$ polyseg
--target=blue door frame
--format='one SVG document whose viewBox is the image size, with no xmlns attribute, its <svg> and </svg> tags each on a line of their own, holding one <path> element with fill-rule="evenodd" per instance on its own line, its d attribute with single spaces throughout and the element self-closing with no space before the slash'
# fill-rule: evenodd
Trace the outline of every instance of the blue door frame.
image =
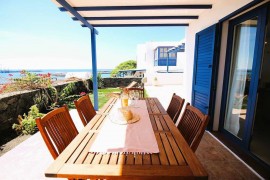
<svg viewBox="0 0 270 180">
<path fill-rule="evenodd" d="M 259 159 L 250 153 L 249 148 L 252 133 L 254 114 L 255 116 L 256 99 L 258 86 L 259 82 L 259 78 L 262 60 L 264 41 L 265 28 L 266 22 L 267 6 L 262 6 L 240 16 L 234 19 L 229 22 L 229 27 L 227 43 L 227 48 L 225 64 L 224 77 L 223 84 L 222 99 L 220 113 L 220 117 L 219 130 L 225 134 L 228 138 L 241 147 L 243 151 L 252 156 L 254 159 Z M 233 42 L 234 26 L 246 20 L 253 18 L 254 17 L 258 17 L 258 21 L 255 45 L 251 78 L 247 108 L 246 121 L 244 128 L 244 134 L 242 140 L 241 140 L 226 130 L 224 128 L 225 117 L 229 84 L 230 77 L 230 73 L 232 50 Z"/>
</svg>

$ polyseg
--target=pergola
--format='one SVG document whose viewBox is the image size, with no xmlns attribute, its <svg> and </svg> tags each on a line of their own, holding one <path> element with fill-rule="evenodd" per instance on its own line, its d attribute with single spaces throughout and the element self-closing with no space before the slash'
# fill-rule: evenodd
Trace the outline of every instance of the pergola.
<svg viewBox="0 0 270 180">
<path fill-rule="evenodd" d="M 129 27 L 152 26 L 188 26 L 190 21 L 193 21 L 199 19 L 199 15 L 208 9 L 212 9 L 213 0 L 52 0 L 62 12 L 66 12 L 71 16 L 74 21 L 79 21 L 82 27 L 89 27 L 91 34 L 92 64 L 93 82 L 94 104 L 95 109 L 98 110 L 98 96 L 97 73 L 96 42 L 96 36 L 98 32 L 95 27 Z"/>
</svg>

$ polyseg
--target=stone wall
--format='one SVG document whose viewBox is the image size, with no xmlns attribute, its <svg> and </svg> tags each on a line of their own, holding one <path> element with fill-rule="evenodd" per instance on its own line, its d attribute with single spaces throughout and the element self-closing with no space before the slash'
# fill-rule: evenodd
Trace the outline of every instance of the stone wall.
<svg viewBox="0 0 270 180">
<path fill-rule="evenodd" d="M 0 94 L 0 133 L 7 130 L 11 130 L 13 123 L 18 123 L 17 119 L 18 115 L 23 115 L 23 114 L 28 112 L 30 107 L 36 103 L 35 99 L 42 94 L 43 89 L 38 89 L 40 90 L 22 91 L 14 92 L 10 93 Z M 104 88 L 111 87 L 124 87 L 131 83 L 133 81 L 135 81 L 139 83 L 141 82 L 141 78 L 103 78 L 104 83 Z M 92 83 L 91 79 L 86 81 L 79 81 L 75 82 L 75 89 L 74 87 L 73 92 L 74 94 L 78 94 L 81 92 L 87 92 L 92 90 Z M 65 88 L 69 83 L 67 82 L 65 83 L 59 84 L 55 86 L 58 92 L 59 92 Z M 40 106 L 39 109 L 44 110 L 45 108 L 44 106 Z"/>
<path fill-rule="evenodd" d="M 135 82 L 141 83 L 141 79 L 143 78 L 103 78 L 103 84 L 105 88 L 108 87 L 124 87 L 131 83 L 133 81 L 137 81 Z"/>
<path fill-rule="evenodd" d="M 30 107 L 35 104 L 36 104 L 36 97 L 40 96 L 44 90 L 40 89 L 38 90 L 24 91 L 20 91 L 9 93 L 1 94 L 0 97 L 0 133 L 7 130 L 11 129 L 13 123 L 18 123 L 17 119 L 18 115 L 23 115 L 23 114 L 28 112 Z M 88 80 L 86 81 L 80 81 L 74 82 L 76 86 L 72 89 L 74 94 L 79 94 L 82 92 L 89 92 L 92 88 L 92 81 Z M 70 82 L 65 82 L 67 83 L 62 83 L 55 86 L 58 92 L 59 92 L 65 88 Z M 44 109 L 44 107 L 39 107 L 40 109 Z"/>
</svg>

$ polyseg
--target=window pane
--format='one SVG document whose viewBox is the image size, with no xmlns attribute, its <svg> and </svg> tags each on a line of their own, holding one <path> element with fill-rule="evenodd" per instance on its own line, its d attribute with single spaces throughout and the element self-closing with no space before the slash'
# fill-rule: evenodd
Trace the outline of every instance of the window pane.
<svg viewBox="0 0 270 180">
<path fill-rule="evenodd" d="M 229 85 L 228 90 L 227 105 L 224 126 L 224 128 L 237 137 L 241 139 L 243 138 L 243 135 L 246 117 L 247 111 L 247 103 L 249 92 L 249 88 L 251 76 L 253 61 L 254 49 L 256 36 L 257 24 L 257 17 L 252 19 L 248 20 L 234 26 L 234 34 L 232 54 L 231 61 L 231 68 Z"/>
<path fill-rule="evenodd" d="M 251 152 L 261 159 L 269 165 L 270 165 L 270 155 L 269 151 L 270 147 L 270 143 L 269 139 L 270 135 L 270 123 L 269 112 L 270 90 L 270 80 L 269 76 L 270 68 L 270 52 L 269 54 L 270 46 L 270 13 L 268 13 L 267 20 L 266 32 L 265 33 L 264 48 L 262 60 L 260 79 L 260 81 L 258 85 L 257 99 L 256 110 L 255 118 L 253 123 L 252 134 L 250 145 L 250 148 Z"/>
<path fill-rule="evenodd" d="M 176 54 L 174 53 L 169 53 L 169 57 L 175 58 L 176 56 Z"/>
<path fill-rule="evenodd" d="M 167 58 L 167 53 L 164 53 L 164 57 Z"/>
</svg>

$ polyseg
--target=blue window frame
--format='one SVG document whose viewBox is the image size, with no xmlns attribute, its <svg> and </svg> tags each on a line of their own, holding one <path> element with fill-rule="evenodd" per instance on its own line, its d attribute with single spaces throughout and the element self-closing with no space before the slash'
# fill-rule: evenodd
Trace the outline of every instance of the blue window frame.
<svg viewBox="0 0 270 180">
<path fill-rule="evenodd" d="M 160 46 L 155 49 L 154 60 L 154 66 L 167 66 L 167 62 L 168 62 L 168 66 L 176 66 L 177 55 L 176 52 L 169 53 L 169 57 L 167 51 L 174 46 Z"/>
</svg>

